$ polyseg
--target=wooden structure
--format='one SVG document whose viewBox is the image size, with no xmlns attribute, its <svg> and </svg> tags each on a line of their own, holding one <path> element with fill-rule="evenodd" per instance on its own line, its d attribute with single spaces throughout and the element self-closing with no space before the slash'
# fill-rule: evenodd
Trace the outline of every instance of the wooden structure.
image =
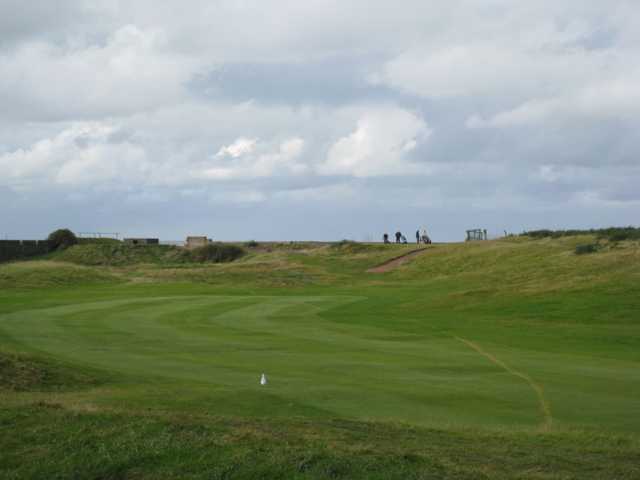
<svg viewBox="0 0 640 480">
<path fill-rule="evenodd" d="M 467 236 L 466 241 L 470 241 L 487 240 L 487 230 L 485 229 L 469 229 L 471 230 L 466 230 L 466 232 Z"/>
</svg>

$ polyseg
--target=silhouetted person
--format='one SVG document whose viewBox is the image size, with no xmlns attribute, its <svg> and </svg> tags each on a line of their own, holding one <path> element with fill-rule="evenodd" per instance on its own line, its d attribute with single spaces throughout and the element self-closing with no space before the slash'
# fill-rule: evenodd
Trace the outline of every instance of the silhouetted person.
<svg viewBox="0 0 640 480">
<path fill-rule="evenodd" d="M 386 244 L 390 243 L 389 240 L 389 236 L 386 232 L 383 236 L 383 240 L 384 244 Z"/>
<path fill-rule="evenodd" d="M 401 239 L 402 235 L 401 232 L 397 231 L 395 234 L 396 243 L 398 244 L 401 243 Z"/>
<path fill-rule="evenodd" d="M 421 231 L 417 230 L 415 236 L 416 236 L 416 240 L 417 244 L 420 244 L 420 232 Z"/>
</svg>

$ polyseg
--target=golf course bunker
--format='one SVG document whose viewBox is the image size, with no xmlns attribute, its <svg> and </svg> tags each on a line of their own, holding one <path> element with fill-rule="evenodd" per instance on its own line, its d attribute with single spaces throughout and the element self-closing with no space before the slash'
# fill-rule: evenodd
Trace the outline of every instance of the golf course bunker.
<svg viewBox="0 0 640 480">
<path fill-rule="evenodd" d="M 178 399 L 152 397 L 156 404 L 165 401 L 192 403 L 204 395 L 218 413 L 264 415 L 316 415 L 413 422 L 417 424 L 452 423 L 486 425 L 507 423 L 533 427 L 540 422 L 537 401 L 526 384 L 513 375 L 495 375 L 496 367 L 454 338 L 397 335 L 392 325 L 368 325 L 352 321 L 350 310 L 368 299 L 354 296 L 202 296 L 196 295 L 103 301 L 24 311 L 0 316 L 0 330 L 28 348 L 79 365 L 95 367 L 118 375 L 122 382 L 139 381 L 142 399 L 151 392 L 143 385 L 163 385 L 163 393 L 175 387 L 179 392 Z M 269 377 L 268 385 L 259 386 L 262 372 Z M 366 398 L 367 410 L 361 407 Z"/>
</svg>

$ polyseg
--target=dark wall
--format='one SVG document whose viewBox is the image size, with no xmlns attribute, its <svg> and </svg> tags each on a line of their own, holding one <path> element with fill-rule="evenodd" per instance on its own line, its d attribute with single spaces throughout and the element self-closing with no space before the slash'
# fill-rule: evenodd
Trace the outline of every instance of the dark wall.
<svg viewBox="0 0 640 480">
<path fill-rule="evenodd" d="M 123 243 L 130 245 L 159 245 L 159 239 L 157 238 L 125 238 Z"/>
<path fill-rule="evenodd" d="M 46 254 L 50 251 L 49 245 L 46 240 L 0 240 L 0 262 L 4 262 L 14 260 L 18 260 Z"/>
</svg>

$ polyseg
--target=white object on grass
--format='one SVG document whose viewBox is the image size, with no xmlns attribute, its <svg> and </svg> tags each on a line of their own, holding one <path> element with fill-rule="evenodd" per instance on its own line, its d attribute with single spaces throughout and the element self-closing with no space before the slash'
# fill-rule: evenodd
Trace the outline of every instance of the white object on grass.
<svg viewBox="0 0 640 480">
<path fill-rule="evenodd" d="M 260 381 L 260 384 L 264 386 L 265 385 L 267 384 L 267 378 L 265 374 L 263 373 L 262 373 Z"/>
</svg>

